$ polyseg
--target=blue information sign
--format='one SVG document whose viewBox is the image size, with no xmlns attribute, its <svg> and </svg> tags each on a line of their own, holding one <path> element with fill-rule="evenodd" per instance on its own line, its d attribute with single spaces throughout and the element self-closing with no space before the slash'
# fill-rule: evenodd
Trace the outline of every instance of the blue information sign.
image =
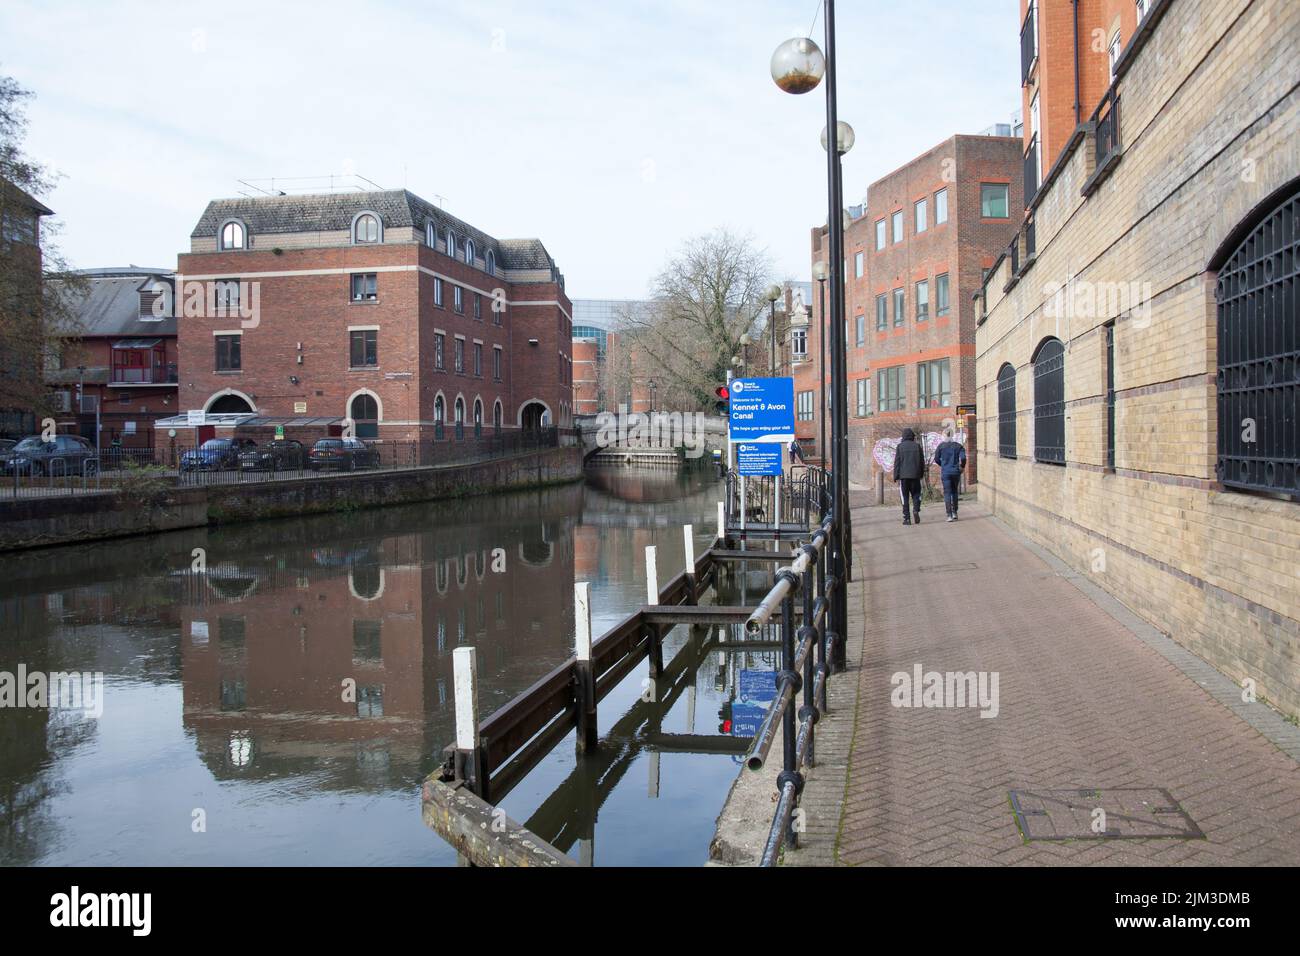
<svg viewBox="0 0 1300 956">
<path fill-rule="evenodd" d="M 772 670 L 741 670 L 739 674 L 738 695 L 741 701 L 760 702 L 770 702 L 776 698 L 777 674 Z"/>
<path fill-rule="evenodd" d="M 775 443 L 741 443 L 736 446 L 736 472 L 742 476 L 778 476 L 783 474 L 782 459 L 783 445 Z"/>
<path fill-rule="evenodd" d="M 729 436 L 733 442 L 775 442 L 786 443 L 794 440 L 795 418 L 794 383 L 792 377 L 733 379 L 730 383 L 730 407 Z"/>
</svg>

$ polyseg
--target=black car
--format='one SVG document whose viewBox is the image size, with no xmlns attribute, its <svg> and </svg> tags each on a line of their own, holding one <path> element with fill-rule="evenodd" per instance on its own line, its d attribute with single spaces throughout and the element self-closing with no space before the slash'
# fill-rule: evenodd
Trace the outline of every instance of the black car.
<svg viewBox="0 0 1300 956">
<path fill-rule="evenodd" d="M 179 462 L 180 472 L 208 470 L 226 470 L 240 467 L 239 455 L 250 442 L 228 438 L 214 438 L 206 441 L 197 449 L 193 449 L 183 453 Z"/>
<path fill-rule="evenodd" d="M 308 455 L 308 467 L 313 470 L 335 469 L 340 470 L 355 470 L 359 468 L 379 466 L 379 453 L 357 438 L 325 438 L 317 441 Z"/>
<path fill-rule="evenodd" d="M 301 443 L 297 440 L 277 439 L 264 445 L 248 447 L 239 454 L 239 464 L 241 469 L 247 471 L 268 471 L 297 470 L 304 466 L 306 459 L 306 453 Z"/>
<path fill-rule="evenodd" d="M 6 474 L 41 475 L 95 475 L 100 468 L 96 450 L 85 438 L 69 435 L 58 435 L 48 441 L 38 436 L 24 438 L 3 455 L 3 469 Z"/>
</svg>

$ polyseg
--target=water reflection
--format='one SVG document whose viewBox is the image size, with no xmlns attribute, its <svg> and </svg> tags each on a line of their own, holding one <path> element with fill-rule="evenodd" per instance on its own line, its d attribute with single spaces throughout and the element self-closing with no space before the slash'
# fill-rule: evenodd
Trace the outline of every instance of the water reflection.
<svg viewBox="0 0 1300 956">
<path fill-rule="evenodd" d="M 0 707 L 0 863 L 451 864 L 454 855 L 420 821 L 417 789 L 453 736 L 451 651 L 460 644 L 478 647 L 483 710 L 496 709 L 572 653 L 572 582 L 590 580 L 598 633 L 644 600 L 642 558 L 646 544 L 657 545 L 661 570 L 682 567 L 682 524 L 695 523 L 700 548 L 709 542 L 718 492 L 708 472 L 644 475 L 621 469 L 584 485 L 499 497 L 173 534 L 0 558 L 0 671 L 103 671 L 107 680 L 103 715 L 97 720 L 62 711 Z M 735 746 L 692 753 L 680 735 L 718 735 L 724 705 L 734 694 L 736 657 L 709 650 L 708 635 L 672 633 L 665 659 L 683 655 L 656 708 L 638 707 L 645 673 L 635 670 L 602 705 L 602 763 L 576 771 L 572 747 L 561 745 L 506 798 L 506 811 L 591 854 L 597 862 L 702 862 L 714 819 L 735 771 Z M 647 805 L 648 787 L 619 785 L 630 767 L 652 759 L 655 776 L 674 760 L 672 781 Z M 644 838 L 657 818 L 663 825 L 653 843 Z M 202 549 L 206 570 L 195 570 L 195 549 Z"/>
</svg>

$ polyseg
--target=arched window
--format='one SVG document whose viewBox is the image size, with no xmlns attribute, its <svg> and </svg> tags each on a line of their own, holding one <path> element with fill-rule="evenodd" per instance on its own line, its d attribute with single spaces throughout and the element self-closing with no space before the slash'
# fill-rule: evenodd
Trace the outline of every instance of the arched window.
<svg viewBox="0 0 1300 956">
<path fill-rule="evenodd" d="M 475 261 L 475 247 L 472 239 L 467 238 L 464 243 L 464 258 L 466 263 L 473 265 Z"/>
<path fill-rule="evenodd" d="M 378 405 L 375 398 L 369 394 L 364 393 L 354 396 L 349 408 L 349 417 L 353 420 L 355 428 L 355 437 L 373 439 L 378 437 Z"/>
<path fill-rule="evenodd" d="M 353 221 L 353 243 L 358 244 L 380 243 L 382 237 L 379 219 L 374 213 L 360 213 Z"/>
<path fill-rule="evenodd" d="M 437 233 L 436 226 L 431 219 L 426 225 L 426 244 L 432 249 L 436 249 Z"/>
<path fill-rule="evenodd" d="M 446 254 L 450 257 L 454 258 L 456 254 L 456 235 L 449 229 L 446 234 Z"/>
<path fill-rule="evenodd" d="M 459 424 L 463 423 L 465 419 L 465 404 L 463 398 L 457 397 L 455 405 L 455 422 Z"/>
<path fill-rule="evenodd" d="M 1233 250 L 1218 271 L 1215 294 L 1217 318 L 1217 477 L 1227 487 L 1300 496 L 1300 439 L 1296 409 L 1300 407 L 1300 280 L 1296 276 L 1296 264 L 1300 259 L 1300 188 L 1293 188 L 1269 209 Z"/>
<path fill-rule="evenodd" d="M 230 221 L 223 225 L 220 238 L 220 249 L 225 250 L 241 250 L 246 248 L 246 229 L 242 223 L 235 221 Z"/>
<path fill-rule="evenodd" d="M 495 276 L 496 270 L 496 266 L 495 257 L 493 252 L 490 248 L 485 255 L 485 267 L 488 274 Z"/>
<path fill-rule="evenodd" d="M 434 416 L 435 422 L 440 424 L 445 421 L 445 403 L 442 394 L 435 397 L 434 410 Z"/>
<path fill-rule="evenodd" d="M 474 421 L 477 426 L 483 422 L 483 404 L 481 399 L 476 399 L 474 406 Z"/>
<path fill-rule="evenodd" d="M 1016 369 L 1009 363 L 1004 365 L 999 372 L 997 381 L 998 391 L 999 455 L 1004 458 L 1013 459 L 1017 458 L 1016 382 Z"/>
<path fill-rule="evenodd" d="M 1048 338 L 1039 347 L 1033 358 L 1034 378 L 1034 461 L 1065 465 L 1065 413 L 1064 346 L 1058 339 Z"/>
<path fill-rule="evenodd" d="M 494 405 L 494 414 L 493 421 L 494 429 L 499 432 L 501 428 L 503 417 L 503 407 L 501 401 L 497 400 Z"/>
</svg>

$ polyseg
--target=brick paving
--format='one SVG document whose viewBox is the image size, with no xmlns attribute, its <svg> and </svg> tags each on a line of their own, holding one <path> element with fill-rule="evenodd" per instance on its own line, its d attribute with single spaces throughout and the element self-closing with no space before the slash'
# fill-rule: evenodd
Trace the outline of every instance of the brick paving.
<svg viewBox="0 0 1300 956">
<path fill-rule="evenodd" d="M 921 526 L 904 527 L 894 506 L 854 509 L 857 579 L 851 592 L 851 673 L 832 683 L 857 685 L 851 738 L 843 726 L 853 712 L 845 705 L 832 716 L 848 749 L 841 773 L 831 745 L 823 785 L 804 794 L 810 818 L 818 822 L 805 862 L 881 865 L 1184 865 L 1300 863 L 1300 766 L 1293 757 L 1297 732 L 1261 704 L 1229 708 L 1232 690 L 1225 679 L 1151 629 L 1146 637 L 1126 611 L 1009 531 L 975 502 L 963 502 L 961 521 L 947 525 L 938 506 L 926 505 Z M 1205 839 L 1082 839 L 1065 842 L 1023 841 L 1012 813 L 1008 790 L 1165 788 L 1205 833 Z M 1001 709 L 995 718 L 981 718 L 977 709 L 893 707 L 891 675 L 920 663 L 926 671 L 997 671 Z M 828 836 L 838 815 L 838 836 L 832 858 Z"/>
</svg>

